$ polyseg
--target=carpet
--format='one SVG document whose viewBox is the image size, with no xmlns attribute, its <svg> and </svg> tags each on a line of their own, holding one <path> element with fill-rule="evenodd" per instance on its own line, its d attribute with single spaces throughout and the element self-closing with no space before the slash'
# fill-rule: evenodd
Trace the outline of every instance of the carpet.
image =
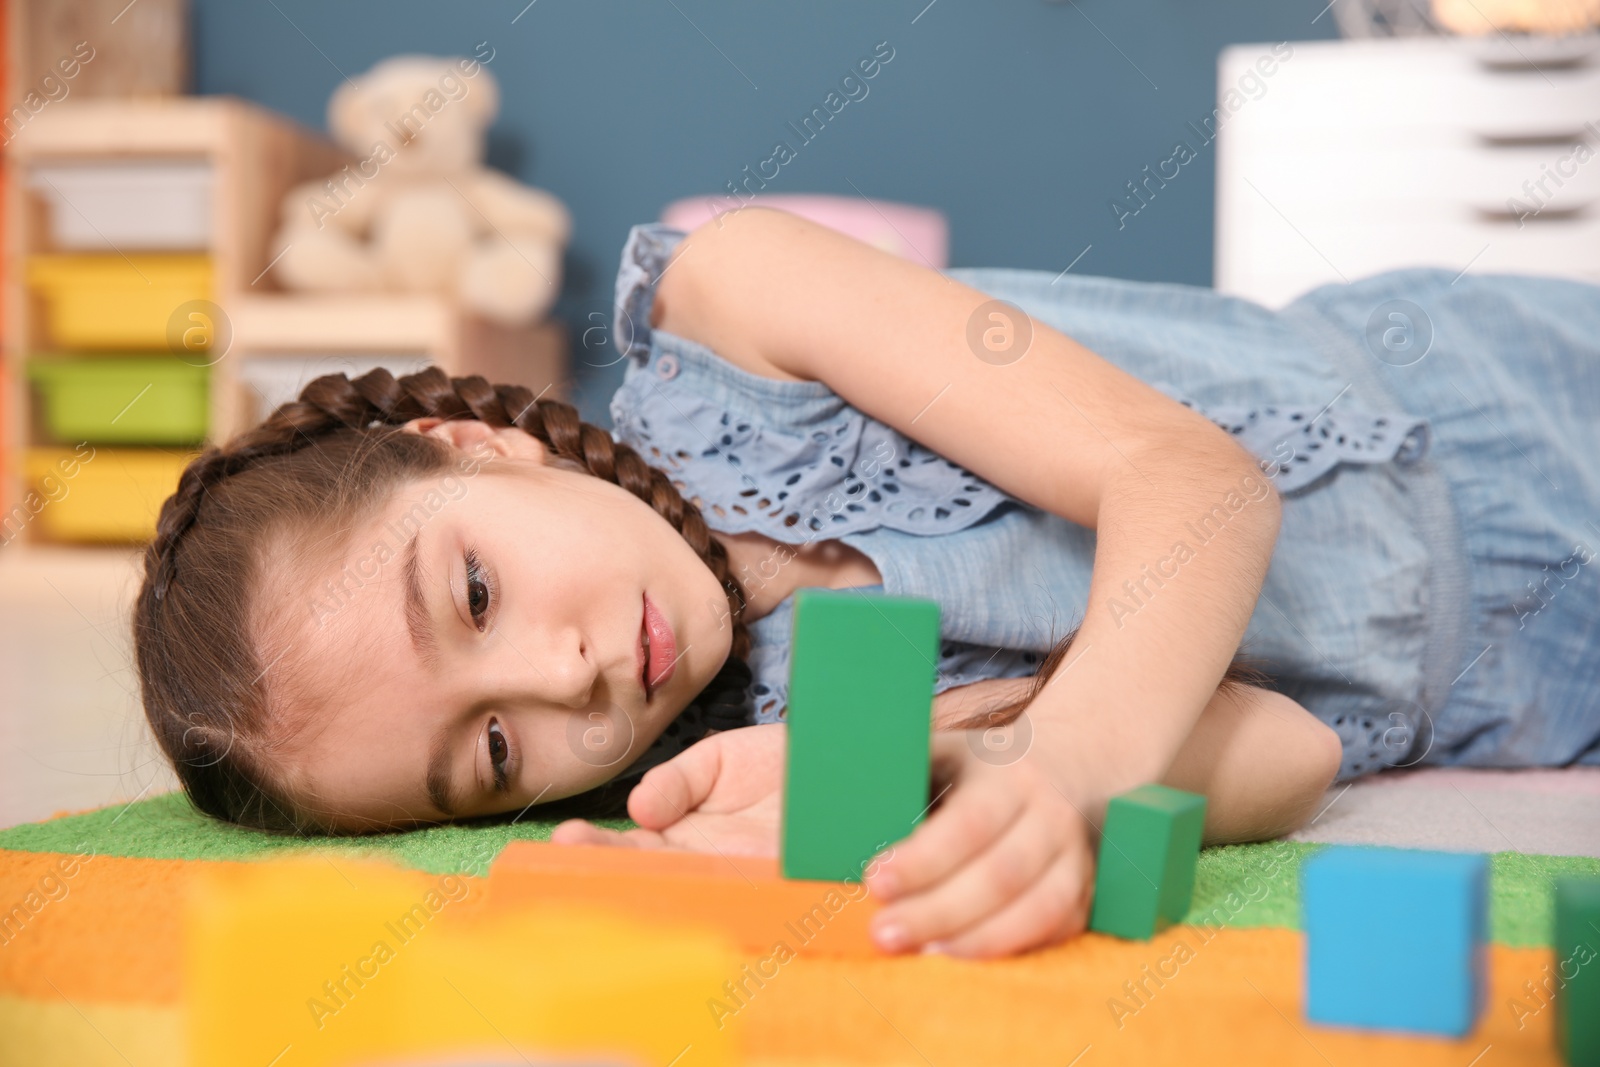
<svg viewBox="0 0 1600 1067">
<path fill-rule="evenodd" d="M 1209 849 L 1201 855 L 1193 906 L 1185 922 L 1144 943 L 1094 935 L 1010 961 L 971 962 L 924 956 L 893 959 L 812 958 L 800 953 L 728 1019 L 745 1062 L 783 1067 L 805 1063 L 944 1065 L 1001 1063 L 1093 1066 L 1180 1058 L 1193 1063 L 1360 1064 L 1556 1064 L 1549 1012 L 1536 992 L 1551 965 L 1549 887 L 1559 873 L 1600 875 L 1600 859 L 1582 853 L 1583 838 L 1542 838 L 1509 824 L 1511 842 L 1492 849 L 1490 991 L 1478 1028 L 1463 1041 L 1368 1034 L 1314 1026 L 1302 1019 L 1297 878 L 1300 863 L 1323 843 L 1303 839 Z M 333 867 L 382 861 L 412 871 L 420 886 L 445 873 L 483 877 L 497 852 L 513 838 L 546 839 L 553 825 L 532 820 L 471 827 L 451 826 L 364 838 L 304 840 L 219 825 L 196 814 L 180 796 L 166 795 L 0 831 L 0 909 L 13 918 L 0 934 L 0 1067 L 113 1064 L 136 1067 L 184 1063 L 183 900 L 198 870 L 308 853 Z M 1320 816 L 1309 832 L 1382 835 L 1372 810 L 1353 789 Z M 1457 781 L 1450 786 L 1495 821 L 1516 821 L 1485 797 L 1493 785 Z M 1538 785 L 1566 798 L 1587 787 L 1579 775 Z M 1417 835 L 1438 812 L 1396 819 Z M 1542 854 L 1522 847 L 1538 841 L 1559 845 L 1569 854 Z M 505 1050 L 509 1062 L 525 1062 L 523 1050 Z"/>
</svg>

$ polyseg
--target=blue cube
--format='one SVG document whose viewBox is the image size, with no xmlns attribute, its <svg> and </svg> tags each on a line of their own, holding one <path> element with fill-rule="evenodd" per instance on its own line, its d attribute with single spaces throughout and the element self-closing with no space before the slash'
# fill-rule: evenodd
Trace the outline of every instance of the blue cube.
<svg viewBox="0 0 1600 1067">
<path fill-rule="evenodd" d="M 1487 859 L 1484 855 L 1336 845 L 1318 853 L 1302 864 L 1301 905 L 1306 943 L 1306 1016 L 1315 1023 L 1461 1037 L 1471 1030 L 1482 1006 L 1484 989 L 1484 947 L 1487 931 Z"/>
</svg>

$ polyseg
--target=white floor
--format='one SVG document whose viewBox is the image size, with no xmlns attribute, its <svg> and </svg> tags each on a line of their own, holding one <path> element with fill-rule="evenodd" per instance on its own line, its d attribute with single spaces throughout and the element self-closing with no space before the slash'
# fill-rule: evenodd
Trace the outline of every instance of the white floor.
<svg viewBox="0 0 1600 1067">
<path fill-rule="evenodd" d="M 174 778 L 158 756 L 142 718 L 131 654 L 129 607 L 138 585 L 137 553 L 131 550 L 44 548 L 14 543 L 0 549 L 0 827 L 42 819 L 59 812 L 89 809 L 176 787 Z"/>
<path fill-rule="evenodd" d="M 1378 844 L 1431 849 L 1600 857 L 1600 767 L 1577 767 L 1560 770 L 1506 770 L 1439 768 L 1391 771 L 1331 789 L 1317 815 L 1293 839 L 1342 844 Z"/>
</svg>

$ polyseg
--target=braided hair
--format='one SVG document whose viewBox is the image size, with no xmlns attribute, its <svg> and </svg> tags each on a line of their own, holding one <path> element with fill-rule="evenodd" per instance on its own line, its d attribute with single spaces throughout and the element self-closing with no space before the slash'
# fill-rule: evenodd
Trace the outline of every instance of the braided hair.
<svg viewBox="0 0 1600 1067">
<path fill-rule="evenodd" d="M 476 419 L 494 428 L 519 427 L 551 450 L 551 463 L 611 481 L 647 503 L 680 533 L 718 580 L 726 593 L 733 632 L 729 657 L 713 680 L 671 727 L 675 744 L 690 743 L 709 730 L 743 725 L 750 636 L 744 620 L 745 593 L 697 507 L 682 496 L 667 476 L 602 429 L 582 421 L 574 407 L 515 385 L 492 385 L 480 376 L 451 378 L 433 367 L 397 379 L 381 368 L 352 380 L 341 373 L 317 378 L 260 424 L 218 447 L 209 447 L 186 468 L 173 495 L 162 506 L 155 535 L 144 553 L 144 581 L 134 608 L 134 643 L 145 711 L 153 733 L 194 805 L 209 816 L 261 829 L 296 832 L 331 829 L 305 805 L 292 801 L 271 766 L 274 732 L 269 730 L 259 623 L 250 610 L 249 585 L 259 585 L 269 546 L 320 529 L 346 529 L 406 481 L 449 472 L 458 456 L 445 441 L 399 430 L 417 418 Z M 624 811 L 628 792 L 652 761 L 648 752 L 630 770 L 586 793 L 540 806 L 543 814 L 601 816 Z"/>
</svg>

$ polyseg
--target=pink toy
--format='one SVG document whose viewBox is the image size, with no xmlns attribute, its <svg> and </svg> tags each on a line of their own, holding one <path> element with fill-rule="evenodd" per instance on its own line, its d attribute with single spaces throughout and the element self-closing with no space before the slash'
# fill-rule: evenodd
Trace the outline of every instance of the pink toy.
<svg viewBox="0 0 1600 1067">
<path fill-rule="evenodd" d="M 784 210 L 846 234 L 888 252 L 936 269 L 948 266 L 948 225 L 944 214 L 934 209 L 884 201 L 822 195 L 774 195 L 752 197 L 746 204 Z M 663 210 L 661 222 L 676 229 L 688 231 L 719 214 L 739 208 L 729 197 L 719 196 L 685 198 L 671 203 Z"/>
</svg>

